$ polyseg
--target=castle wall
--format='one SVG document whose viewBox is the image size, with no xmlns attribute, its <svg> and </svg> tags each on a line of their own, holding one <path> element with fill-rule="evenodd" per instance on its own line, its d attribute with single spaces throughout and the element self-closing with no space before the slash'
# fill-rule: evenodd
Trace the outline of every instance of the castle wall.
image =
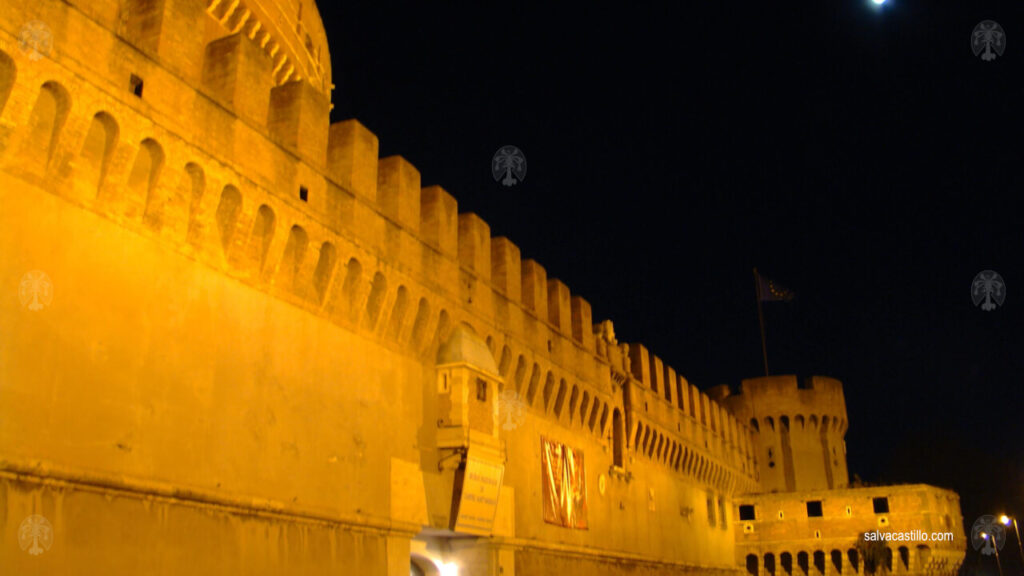
<svg viewBox="0 0 1024 576">
<path fill-rule="evenodd" d="M 738 506 L 752 506 L 755 519 L 738 521 L 735 527 L 737 563 L 747 567 L 747 573 L 755 576 L 768 574 L 782 576 L 797 574 L 829 576 L 866 574 L 863 534 L 874 532 L 904 534 L 903 539 L 881 543 L 884 552 L 878 561 L 892 574 L 956 574 L 967 546 L 958 496 L 952 491 L 925 485 L 902 485 L 853 488 L 822 491 L 751 495 L 737 499 Z M 818 517 L 809 514 L 808 502 L 820 503 L 822 516 Z M 938 533 L 952 533 L 952 540 L 936 539 Z"/>
<path fill-rule="evenodd" d="M 223 36 L 221 21 L 193 27 L 201 49 L 184 41 L 180 17 L 210 8 L 191 0 L 147 3 L 154 11 L 122 18 L 112 4 L 13 3 L 0 17 L 0 125 L 0 245 L 10 257 L 0 262 L 1 284 L 16 288 L 29 270 L 45 271 L 55 289 L 52 305 L 28 311 L 14 288 L 0 302 L 4 325 L 0 338 L 0 477 L 5 515 L 0 563 L 55 574 L 94 565 L 105 574 L 134 573 L 159 557 L 158 573 L 248 573 L 256 565 L 270 573 L 355 566 L 361 574 L 403 574 L 408 567 L 410 539 L 451 503 L 437 449 L 436 351 L 458 323 L 468 323 L 486 340 L 507 390 L 515 390 L 526 406 L 525 422 L 503 433 L 508 463 L 494 535 L 464 553 L 495 573 L 512 557 L 532 574 L 574 573 L 558 566 L 619 566 L 624 574 L 641 565 L 652 573 L 733 572 L 732 495 L 756 489 L 749 431 L 645 349 L 594 338 L 590 306 L 504 238 L 492 239 L 486 221 L 458 211 L 454 198 L 438 186 L 422 188 L 417 169 L 398 156 L 377 161 L 377 138 L 354 120 L 328 127 L 326 99 L 302 83 L 282 83 L 253 29 Z M 542 434 L 585 453 L 591 527 L 574 531 L 542 522 L 539 453 Z M 29 511 L 54 522 L 55 553 L 32 559 L 18 548 L 14 531 Z M 32 60 L 15 42 L 20 28 L 29 19 L 46 23 L 54 31 L 54 53 Z M 141 98 L 130 91 L 132 75 L 144 81 Z"/>
</svg>

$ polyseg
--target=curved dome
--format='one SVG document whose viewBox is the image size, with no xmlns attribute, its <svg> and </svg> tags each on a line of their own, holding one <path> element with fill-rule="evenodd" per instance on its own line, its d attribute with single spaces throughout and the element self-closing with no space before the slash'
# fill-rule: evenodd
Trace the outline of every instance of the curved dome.
<svg viewBox="0 0 1024 576">
<path fill-rule="evenodd" d="M 484 341 L 466 324 L 461 324 L 454 329 L 446 342 L 439 350 L 437 360 L 438 365 L 466 363 L 481 371 L 491 374 L 498 378 L 499 373 L 492 354 Z"/>
<path fill-rule="evenodd" d="M 303 79 L 329 98 L 332 88 L 331 62 L 327 38 L 320 14 L 313 0 L 207 0 L 207 12 L 230 33 L 242 32 L 259 43 L 274 62 L 274 80 L 276 85 Z"/>
</svg>

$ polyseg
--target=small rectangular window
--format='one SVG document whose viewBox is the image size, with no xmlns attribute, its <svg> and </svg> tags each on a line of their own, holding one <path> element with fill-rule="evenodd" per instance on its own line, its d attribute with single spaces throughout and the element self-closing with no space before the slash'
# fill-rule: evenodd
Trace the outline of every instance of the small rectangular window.
<svg viewBox="0 0 1024 576">
<path fill-rule="evenodd" d="M 130 78 L 130 89 L 132 93 L 136 96 L 141 98 L 143 94 L 143 80 L 133 73 Z"/>
<path fill-rule="evenodd" d="M 751 521 L 756 520 L 755 511 L 754 505 L 739 505 L 739 517 L 741 521 Z"/>
<path fill-rule="evenodd" d="M 300 200 L 304 202 L 308 202 L 308 188 L 307 188 L 303 186 L 301 187 L 300 188 Z"/>
<path fill-rule="evenodd" d="M 878 497 L 873 499 L 873 503 L 874 513 L 878 514 L 889 513 L 889 505 L 887 497 Z"/>
<path fill-rule="evenodd" d="M 727 529 L 727 517 L 726 510 L 727 504 L 724 497 L 719 497 L 719 512 L 720 526 L 723 530 Z"/>
<path fill-rule="evenodd" d="M 487 399 L 487 382 L 482 379 L 477 379 L 476 394 L 477 400 L 485 402 Z"/>
<path fill-rule="evenodd" d="M 806 503 L 807 513 L 808 517 L 823 517 L 822 502 L 820 501 L 809 501 Z"/>
<path fill-rule="evenodd" d="M 712 495 L 708 495 L 706 503 L 707 507 L 708 521 L 710 526 L 714 527 L 716 522 L 715 521 L 715 506 L 714 499 Z"/>
</svg>

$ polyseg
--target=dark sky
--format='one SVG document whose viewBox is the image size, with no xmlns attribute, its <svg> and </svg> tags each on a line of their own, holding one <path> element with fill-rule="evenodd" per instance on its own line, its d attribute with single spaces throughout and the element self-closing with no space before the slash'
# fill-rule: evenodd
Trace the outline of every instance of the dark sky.
<svg viewBox="0 0 1024 576">
<path fill-rule="evenodd" d="M 491 224 L 493 236 L 504 235 L 593 304 L 595 320 L 612 318 L 621 341 L 641 341 L 702 388 L 762 374 L 752 267 L 798 293 L 796 302 L 765 304 L 770 365 L 774 373 L 825 374 L 844 381 L 851 427 L 847 437 L 851 472 L 875 482 L 922 481 L 959 490 L 968 527 L 979 514 L 1012 509 L 1024 517 L 1024 269 L 1024 201 L 1024 3 L 981 0 L 946 5 L 920 0 L 891 0 L 880 11 L 866 0 L 818 0 L 803 2 L 690 2 L 673 9 L 594 5 L 529 8 L 520 5 L 403 7 L 372 2 L 320 2 L 331 45 L 335 79 L 334 120 L 357 117 L 381 138 L 381 155 L 402 154 L 421 170 L 424 185 L 441 184 L 459 200 L 460 211 L 475 211 Z M 491 179 L 490 157 L 506 143 L 522 148 L 530 166 L 525 182 L 509 189 Z M 975 274 L 988 268 L 1001 273 L 1008 288 L 1004 307 L 986 313 L 972 304 L 969 291 Z M 990 63 L 975 57 L 969 44 L 973 26 L 990 17 L 1006 30 L 1007 52 Z"/>
</svg>

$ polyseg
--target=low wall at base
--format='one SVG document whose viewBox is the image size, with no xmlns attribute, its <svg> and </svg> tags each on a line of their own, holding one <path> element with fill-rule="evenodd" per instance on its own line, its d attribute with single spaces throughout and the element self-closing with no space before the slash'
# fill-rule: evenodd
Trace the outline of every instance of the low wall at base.
<svg viewBox="0 0 1024 576">
<path fill-rule="evenodd" d="M 385 530 L 231 506 L 226 504 L 172 498 L 4 472 L 0 474 L 0 565 L 2 573 L 23 576 L 81 576 L 85 575 L 220 576 L 228 574 L 256 576 L 346 574 L 365 576 L 388 576 L 389 557 L 393 576 L 408 574 L 409 536 L 390 538 Z M 31 527 L 42 527 L 32 535 Z"/>
</svg>

